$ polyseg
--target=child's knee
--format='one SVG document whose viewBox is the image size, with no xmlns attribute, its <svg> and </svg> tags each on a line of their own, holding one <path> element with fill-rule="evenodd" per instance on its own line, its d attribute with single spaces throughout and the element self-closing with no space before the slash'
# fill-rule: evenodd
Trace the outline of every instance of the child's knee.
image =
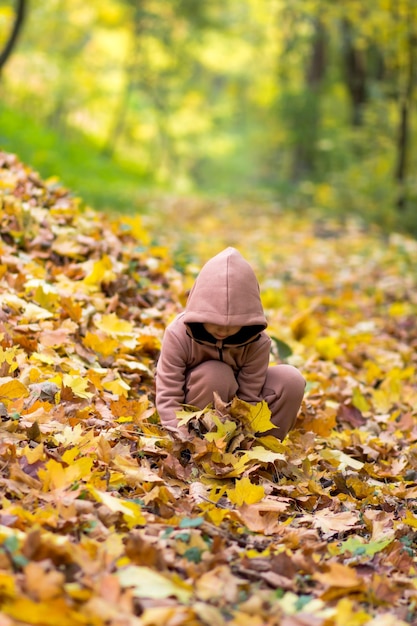
<svg viewBox="0 0 417 626">
<path fill-rule="evenodd" d="M 290 396 L 297 399 L 302 400 L 304 394 L 306 381 L 298 369 L 293 366 L 285 364 L 274 366 L 268 369 L 265 386 L 267 388 L 274 391 L 276 395 L 281 396 L 283 395 Z"/>
<path fill-rule="evenodd" d="M 186 403 L 203 408 L 213 401 L 213 392 L 215 392 L 226 402 L 230 401 L 235 394 L 238 388 L 237 382 L 231 367 L 225 363 L 220 361 L 210 360 L 202 363 L 188 372 L 186 378 Z"/>
</svg>

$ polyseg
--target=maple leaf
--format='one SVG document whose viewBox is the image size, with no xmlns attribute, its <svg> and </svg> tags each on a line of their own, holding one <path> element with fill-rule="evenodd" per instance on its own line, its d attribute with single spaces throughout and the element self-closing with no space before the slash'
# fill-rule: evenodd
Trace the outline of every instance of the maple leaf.
<svg viewBox="0 0 417 626">
<path fill-rule="evenodd" d="M 246 457 L 250 459 L 265 463 L 273 463 L 278 460 L 285 461 L 287 460 L 287 457 L 281 453 L 268 450 L 261 446 L 255 446 L 249 450 L 245 453 Z"/>
<path fill-rule="evenodd" d="M 117 396 L 127 397 L 131 387 L 120 377 L 112 381 L 103 382 L 103 389 L 109 391 Z"/>
<path fill-rule="evenodd" d="M 16 358 L 19 349 L 18 346 L 13 346 L 12 348 L 8 348 L 5 350 L 0 346 L 0 367 L 5 368 L 2 366 L 7 365 L 6 369 L 5 374 L 11 373 L 17 369 L 18 365 Z"/>
<path fill-rule="evenodd" d="M 98 287 L 103 282 L 111 282 L 116 278 L 116 274 L 113 268 L 113 262 L 111 258 L 107 255 L 103 255 L 102 258 L 94 262 L 92 267 L 83 281 L 85 285 Z"/>
<path fill-rule="evenodd" d="M 64 598 L 49 599 L 41 602 L 37 602 L 25 597 L 21 597 L 6 602 L 2 607 L 2 612 L 6 615 L 19 621 L 29 623 L 42 624 L 46 626 L 56 626 L 58 623 L 61 626 L 85 626 L 85 618 L 78 612 L 70 608 Z"/>
<path fill-rule="evenodd" d="M 244 477 L 237 481 L 236 481 L 234 489 L 228 489 L 227 492 L 228 497 L 231 502 L 239 506 L 243 504 L 252 504 L 261 501 L 265 495 L 265 491 L 262 486 L 251 483 L 250 478 Z"/>
<path fill-rule="evenodd" d="M 263 433 L 274 428 L 274 424 L 270 421 L 271 413 L 267 404 L 264 400 L 256 405 L 252 405 L 236 397 L 232 401 L 230 411 L 232 416 L 241 419 L 250 432 L 255 433 Z"/>
<path fill-rule="evenodd" d="M 95 320 L 95 324 L 97 328 L 105 332 L 110 335 L 131 335 L 133 331 L 133 327 L 132 323 L 126 320 L 121 319 L 114 313 L 106 314 Z"/>
<path fill-rule="evenodd" d="M 129 527 L 132 528 L 137 525 L 141 525 L 146 523 L 146 520 L 142 513 L 141 507 L 139 503 L 120 499 L 106 492 L 100 491 L 91 487 L 89 488 L 90 492 L 97 500 L 101 502 L 113 512 L 121 513 Z"/>
<path fill-rule="evenodd" d="M 70 388 L 75 395 L 81 398 L 89 399 L 92 398 L 93 394 L 92 392 L 87 391 L 89 381 L 85 379 L 78 375 L 66 374 L 62 377 L 62 383 L 64 387 Z"/>
<path fill-rule="evenodd" d="M 358 556 L 358 555 L 362 556 L 371 557 L 375 554 L 385 549 L 393 541 L 393 537 L 366 542 L 360 537 L 348 537 L 350 538 L 343 542 L 338 546 L 337 551 L 340 555 L 345 552 L 349 552 L 353 555 Z"/>
<path fill-rule="evenodd" d="M 216 442 L 218 446 L 221 441 L 225 444 L 231 439 L 236 431 L 237 427 L 236 423 L 230 420 L 221 420 L 214 414 L 212 418 L 216 427 L 216 431 L 212 431 L 204 435 L 206 440 L 212 442 Z"/>
<path fill-rule="evenodd" d="M 345 453 L 339 450 L 324 449 L 319 453 L 325 460 L 335 461 L 338 468 L 350 467 L 357 470 L 363 469 L 364 463 L 355 459 L 351 457 Z"/>
<path fill-rule="evenodd" d="M 176 411 L 176 416 L 178 420 L 178 424 L 181 428 L 181 426 L 185 426 L 193 420 L 199 420 L 208 410 L 206 407 L 205 409 L 196 411 L 188 410 L 184 410 Z"/>
<path fill-rule="evenodd" d="M 329 562 L 326 567 L 324 572 L 318 572 L 313 575 L 313 578 L 328 587 L 333 587 L 346 590 L 349 589 L 353 589 L 357 590 L 363 588 L 364 590 L 364 582 L 354 569 L 348 566 L 340 564 L 336 562 Z"/>
<path fill-rule="evenodd" d="M 348 511 L 335 513 L 330 511 L 321 511 L 315 513 L 313 522 L 314 526 L 318 528 L 325 534 L 329 534 L 329 535 L 347 530 L 357 526 L 358 522 L 358 513 Z"/>
<path fill-rule="evenodd" d="M 0 378 L 0 401 L 4 401 L 11 400 L 28 396 L 29 392 L 25 385 L 18 380 L 8 377 L 4 378 Z"/>
<path fill-rule="evenodd" d="M 152 569 L 144 566 L 131 565 L 119 570 L 117 574 L 122 586 L 132 588 L 133 592 L 136 597 L 161 599 L 173 596 L 186 603 L 190 598 L 192 594 L 192 588 L 181 580 L 178 576 L 166 576 L 156 572 Z"/>
</svg>

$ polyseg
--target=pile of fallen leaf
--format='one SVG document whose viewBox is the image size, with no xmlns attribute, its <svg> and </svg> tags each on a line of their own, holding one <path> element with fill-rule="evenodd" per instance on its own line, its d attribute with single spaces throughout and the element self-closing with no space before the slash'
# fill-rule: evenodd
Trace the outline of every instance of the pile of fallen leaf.
<svg viewBox="0 0 417 626">
<path fill-rule="evenodd" d="M 0 153 L 0 466 L 0 626 L 32 624 L 42 626 L 247 626 L 398 626 L 417 623 L 416 547 L 417 539 L 417 327 L 416 242 L 397 235 L 385 241 L 352 225 L 330 225 L 287 216 L 265 208 L 254 227 L 252 207 L 212 206 L 197 202 L 161 202 L 159 215 L 149 216 L 147 228 L 139 217 L 110 218 L 89 210 L 55 181 L 45 181 L 12 155 Z M 203 411 L 184 410 L 177 416 L 191 431 L 190 441 L 173 441 L 161 428 L 154 406 L 154 369 L 165 324 L 181 309 L 188 288 L 200 264 L 224 245 L 237 245 L 257 270 L 275 347 L 272 358 L 298 365 L 307 379 L 307 390 L 297 427 L 283 443 L 262 434 L 269 429 L 269 411 L 264 404 L 252 407 L 236 399 L 228 406 L 219 400 Z"/>
</svg>

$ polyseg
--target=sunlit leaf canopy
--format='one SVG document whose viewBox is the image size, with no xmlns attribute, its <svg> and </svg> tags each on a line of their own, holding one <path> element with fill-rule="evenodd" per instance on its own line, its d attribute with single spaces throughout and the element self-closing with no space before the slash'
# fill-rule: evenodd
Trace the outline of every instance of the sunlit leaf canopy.
<svg viewBox="0 0 417 626">
<path fill-rule="evenodd" d="M 18 46 L 3 73 L 1 89 L 6 148 L 19 151 L 50 175 L 53 167 L 53 153 L 58 170 L 65 153 L 77 176 L 65 166 L 67 178 L 99 204 L 113 209 L 110 194 L 107 203 L 93 168 L 81 175 L 86 152 L 97 151 L 102 168 L 106 158 L 123 169 L 105 170 L 110 190 L 113 178 L 125 176 L 125 189 L 117 194 L 121 207 L 139 208 L 139 187 L 156 187 L 183 192 L 198 191 L 234 194 L 263 193 L 293 207 L 313 206 L 332 214 L 356 213 L 389 226 L 396 221 L 404 228 L 415 229 L 412 207 L 416 192 L 413 180 L 416 158 L 413 143 L 415 108 L 412 76 L 416 53 L 416 6 L 414 0 L 377 0 L 333 2 L 326 0 L 207 0 L 157 0 L 129 1 L 31 0 Z M 5 38 L 13 17 L 14 2 L 8 0 L 0 11 L 0 41 Z M 27 126 L 26 139 L 19 134 L 28 117 L 38 127 Z M 39 125 L 53 135 L 39 134 Z M 398 220 L 395 215 L 396 206 L 403 210 Z"/>
</svg>

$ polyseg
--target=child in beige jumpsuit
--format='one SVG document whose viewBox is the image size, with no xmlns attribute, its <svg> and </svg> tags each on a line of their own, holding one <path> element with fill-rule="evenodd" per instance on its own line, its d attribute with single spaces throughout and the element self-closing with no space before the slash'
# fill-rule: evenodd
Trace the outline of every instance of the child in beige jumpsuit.
<svg viewBox="0 0 417 626">
<path fill-rule="evenodd" d="M 208 261 L 203 267 L 189 295 L 185 309 L 166 329 L 157 366 L 156 385 L 156 406 L 162 423 L 170 432 L 178 430 L 176 414 L 184 404 L 204 408 L 213 401 L 213 392 L 217 392 L 224 402 L 229 402 L 235 395 L 248 403 L 267 402 L 275 428 L 270 433 L 282 440 L 294 425 L 304 395 L 305 379 L 295 367 L 285 364 L 269 366 L 271 340 L 265 331 L 267 323 L 261 302 L 258 282 L 252 268 L 236 249 L 229 247 Z"/>
</svg>

